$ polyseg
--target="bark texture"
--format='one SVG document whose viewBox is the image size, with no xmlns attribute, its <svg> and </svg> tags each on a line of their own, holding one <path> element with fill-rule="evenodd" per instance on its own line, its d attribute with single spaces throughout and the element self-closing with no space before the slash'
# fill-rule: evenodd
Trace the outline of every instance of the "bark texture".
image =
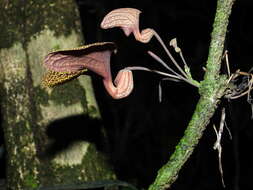
<svg viewBox="0 0 253 190">
<path fill-rule="evenodd" d="M 105 158 L 101 153 L 97 151 L 94 145 L 82 140 L 74 141 L 69 144 L 49 157 L 42 156 L 47 150 L 49 146 L 55 143 L 55 140 L 49 139 L 47 135 L 48 125 L 56 120 L 77 115 L 84 115 L 92 120 L 94 118 L 99 118 L 99 111 L 94 96 L 90 78 L 82 75 L 79 79 L 53 89 L 46 89 L 41 86 L 41 79 L 44 72 L 41 64 L 44 57 L 48 52 L 58 49 L 68 49 L 82 45 L 78 12 L 74 0 L 58 0 L 54 1 L 46 0 L 14 0 L 12 1 L 0 1 L 0 14 L 1 18 L 0 23 L 0 63 L 1 71 L 0 75 L 1 95 L 1 103 L 3 118 L 3 124 L 7 154 L 7 188 L 12 190 L 27 189 L 58 184 L 71 184 L 89 181 L 114 179 L 115 175 L 107 163 Z M 75 130 L 75 126 L 70 124 L 70 131 Z M 82 123 L 83 127 L 90 127 Z M 58 133 L 61 134 L 60 127 Z"/>
</svg>

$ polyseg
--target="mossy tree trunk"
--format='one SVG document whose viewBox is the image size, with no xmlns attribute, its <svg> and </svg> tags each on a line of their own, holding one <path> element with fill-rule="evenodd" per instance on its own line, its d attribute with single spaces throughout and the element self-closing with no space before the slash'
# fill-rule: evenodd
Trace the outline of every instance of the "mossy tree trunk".
<svg viewBox="0 0 253 190">
<path fill-rule="evenodd" d="M 48 125 L 55 120 L 78 115 L 85 115 L 85 117 L 90 119 L 99 117 L 99 113 L 93 93 L 90 78 L 86 76 L 62 86 L 54 89 L 46 89 L 41 87 L 40 83 L 43 73 L 42 62 L 43 58 L 48 52 L 58 49 L 67 49 L 76 47 L 82 44 L 82 39 L 80 33 L 79 17 L 77 9 L 73 0 L 58 0 L 54 1 L 46 0 L 13 0 L 13 1 L 0 1 L 0 14 L 1 18 L 0 23 L 0 66 L 1 101 L 5 142 L 7 153 L 7 188 L 14 190 L 21 190 L 56 184 L 72 184 L 81 182 L 115 178 L 114 174 L 106 162 L 102 154 L 97 151 L 95 147 L 91 144 L 82 140 L 72 142 L 50 156 L 43 156 L 47 150 L 47 148 L 55 142 L 48 138 L 46 134 Z M 61 125 L 56 133 L 61 136 Z M 70 130 L 75 130 L 74 126 L 70 124 Z M 79 123 L 83 127 L 90 127 L 86 125 Z"/>
</svg>

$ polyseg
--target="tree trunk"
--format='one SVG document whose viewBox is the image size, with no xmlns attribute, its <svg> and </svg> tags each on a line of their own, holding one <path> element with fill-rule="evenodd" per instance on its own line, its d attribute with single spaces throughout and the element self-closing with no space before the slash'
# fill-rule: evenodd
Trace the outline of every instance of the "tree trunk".
<svg viewBox="0 0 253 190">
<path fill-rule="evenodd" d="M 79 46 L 82 42 L 80 31 L 79 17 L 75 2 L 71 0 L 32 0 L 28 1 L 22 0 L 4 1 L 0 1 L 0 68 L 1 102 L 3 118 L 3 125 L 7 155 L 7 189 L 21 190 L 56 184 L 71 184 L 89 181 L 109 179 L 114 179 L 115 175 L 106 162 L 105 157 L 97 151 L 95 146 L 84 139 L 80 133 L 89 130 L 90 125 L 98 125 L 99 111 L 94 96 L 89 76 L 83 76 L 78 79 L 53 89 L 46 89 L 41 86 L 41 80 L 43 73 L 42 60 L 48 52 L 58 49 L 67 49 Z M 82 118 L 83 123 L 74 122 L 76 118 Z"/>
</svg>

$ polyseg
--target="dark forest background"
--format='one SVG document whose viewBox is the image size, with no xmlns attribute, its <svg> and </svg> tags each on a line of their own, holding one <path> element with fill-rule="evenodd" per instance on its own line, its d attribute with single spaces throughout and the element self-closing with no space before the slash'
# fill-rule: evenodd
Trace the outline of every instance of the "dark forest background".
<svg viewBox="0 0 253 190">
<path fill-rule="evenodd" d="M 134 91 L 129 97 L 121 100 L 113 100 L 105 91 L 100 80 L 94 76 L 93 81 L 97 102 L 98 102 L 103 120 L 103 125 L 108 133 L 108 142 L 101 144 L 101 140 L 96 136 L 88 138 L 96 143 L 98 147 L 109 155 L 119 179 L 130 182 L 140 187 L 145 188 L 153 182 L 158 170 L 169 158 L 187 126 L 199 97 L 197 90 L 185 83 L 178 83 L 167 81 L 161 81 L 162 78 L 154 74 L 140 71 L 134 71 Z M 147 50 L 151 50 L 160 56 L 170 65 L 170 61 L 154 38 L 149 44 L 142 44 L 136 41 L 132 35 L 127 38 L 120 29 L 100 30 L 100 23 L 105 15 L 114 8 L 133 7 L 141 10 L 140 21 L 140 28 L 153 28 L 158 32 L 167 45 L 171 39 L 176 37 L 192 72 L 193 77 L 201 81 L 204 73 L 203 68 L 207 59 L 211 30 L 216 7 L 216 2 L 212 0 L 171 0 L 167 1 L 157 0 L 136 1 L 132 0 L 119 1 L 115 0 L 77 0 L 80 12 L 84 38 L 86 44 L 101 41 L 113 41 L 117 44 L 118 50 L 117 54 L 112 57 L 111 67 L 114 75 L 121 69 L 128 66 L 142 66 L 163 71 L 163 67 L 146 54 Z M 172 188 L 176 190 L 185 189 L 204 190 L 223 189 L 219 172 L 217 153 L 212 147 L 217 138 L 211 125 L 219 126 L 221 107 L 226 107 L 226 122 L 232 133 L 233 139 L 229 139 L 228 131 L 224 131 L 222 142 L 223 148 L 222 158 L 225 184 L 227 189 L 242 190 L 253 190 L 252 178 L 253 164 L 253 129 L 251 117 L 251 106 L 247 103 L 246 96 L 235 101 L 222 100 L 220 107 L 217 111 L 215 116 L 210 123 L 194 153 L 180 172 L 179 177 Z M 253 29 L 252 25 L 253 11 L 253 0 L 237 0 L 234 6 L 228 29 L 227 38 L 225 46 L 229 53 L 231 72 L 238 70 L 247 71 L 251 69 L 253 65 L 252 61 Z M 162 102 L 159 102 L 158 86 L 160 81 L 162 88 Z M 1 178 L 4 178 L 4 160 L 1 156 Z M 180 61 L 179 56 L 175 56 Z"/>
</svg>

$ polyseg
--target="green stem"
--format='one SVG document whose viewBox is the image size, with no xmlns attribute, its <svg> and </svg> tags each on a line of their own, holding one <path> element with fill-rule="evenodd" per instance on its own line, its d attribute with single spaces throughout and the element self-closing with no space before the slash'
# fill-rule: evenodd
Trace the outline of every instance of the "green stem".
<svg viewBox="0 0 253 190">
<path fill-rule="evenodd" d="M 211 41 L 210 45 L 209 52 L 204 79 L 200 84 L 199 91 L 201 96 L 191 120 L 186 130 L 184 135 L 181 139 L 176 148 L 174 152 L 167 163 L 158 171 L 158 174 L 153 184 L 150 185 L 149 190 L 163 190 L 170 187 L 177 178 L 178 174 L 180 170 L 184 164 L 188 159 L 192 153 L 195 147 L 198 143 L 203 134 L 203 132 L 206 128 L 217 107 L 219 100 L 224 94 L 225 89 L 227 88 L 226 83 L 226 77 L 219 75 L 222 55 L 223 51 L 224 44 L 229 18 L 234 0 L 218 0 L 214 23 L 213 24 L 213 29 L 211 37 Z"/>
</svg>

